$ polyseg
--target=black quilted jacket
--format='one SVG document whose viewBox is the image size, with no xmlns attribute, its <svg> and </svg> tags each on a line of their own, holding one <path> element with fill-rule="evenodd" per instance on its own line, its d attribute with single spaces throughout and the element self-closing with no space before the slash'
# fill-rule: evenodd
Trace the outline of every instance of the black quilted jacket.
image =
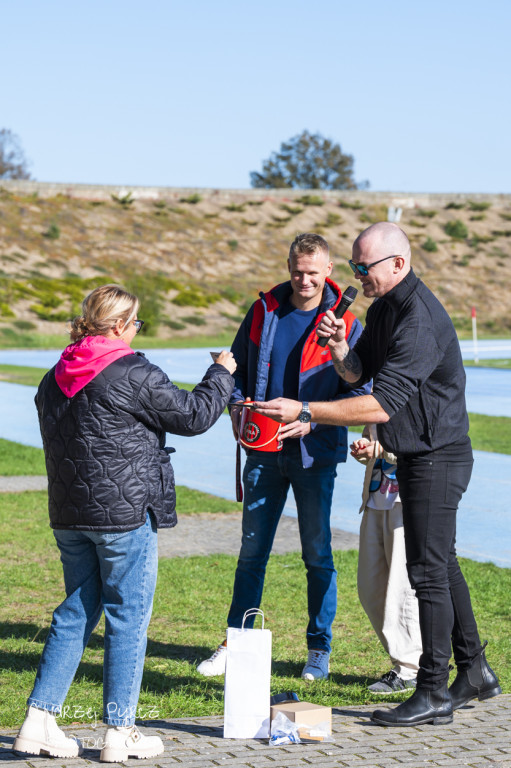
<svg viewBox="0 0 511 768">
<path fill-rule="evenodd" d="M 223 366 L 216 364 L 210 366 L 202 382 L 190 392 L 177 388 L 159 367 L 149 363 L 143 355 L 138 353 L 125 356 L 109 365 L 72 398 L 65 396 L 55 381 L 55 367 L 47 373 L 40 384 L 35 400 L 37 407 L 47 466 L 50 522 L 51 528 L 112 531 L 134 530 L 145 522 L 147 509 L 152 511 L 160 528 L 176 525 L 174 476 L 168 453 L 165 449 L 165 432 L 183 435 L 195 435 L 204 432 L 216 422 L 229 400 L 233 386 L 233 378 Z"/>
</svg>

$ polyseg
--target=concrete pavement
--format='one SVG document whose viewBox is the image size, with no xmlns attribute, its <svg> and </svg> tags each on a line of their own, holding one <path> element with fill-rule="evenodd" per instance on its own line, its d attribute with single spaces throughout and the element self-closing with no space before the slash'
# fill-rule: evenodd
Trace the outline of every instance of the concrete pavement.
<svg viewBox="0 0 511 768">
<path fill-rule="evenodd" d="M 511 768 L 511 695 L 502 695 L 486 702 L 476 702 L 455 713 L 453 723 L 441 726 L 428 725 L 409 728 L 385 728 L 372 725 L 369 719 L 375 705 L 333 709 L 333 742 L 272 747 L 267 740 L 222 739 L 223 717 L 161 719 L 140 723 L 141 730 L 148 735 L 160 735 L 166 751 L 160 757 L 143 761 L 129 760 L 125 764 L 156 768 L 179 766 L 183 768 L 217 768 L 221 766 L 236 768 L 299 768 L 313 765 L 318 768 L 396 768 L 401 765 L 410 768 L 431 768 L 438 766 L 481 768 Z M 65 731 L 82 739 L 85 749 L 82 757 L 70 760 L 14 754 L 11 749 L 17 731 L 9 730 L 0 734 L 0 765 L 4 768 L 48 768 L 58 766 L 84 766 L 98 764 L 104 726 L 85 725 L 65 726 Z"/>
</svg>

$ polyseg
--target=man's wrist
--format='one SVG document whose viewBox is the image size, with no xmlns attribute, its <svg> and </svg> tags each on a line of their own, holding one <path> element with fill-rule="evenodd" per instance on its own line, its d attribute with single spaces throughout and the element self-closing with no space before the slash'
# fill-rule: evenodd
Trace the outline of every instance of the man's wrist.
<svg viewBox="0 0 511 768">
<path fill-rule="evenodd" d="M 345 339 L 337 340 L 331 338 L 329 346 L 333 357 L 335 356 L 336 359 L 343 360 L 346 356 L 349 353 L 350 349 Z"/>
<path fill-rule="evenodd" d="M 310 423 L 311 419 L 311 414 L 308 402 L 304 401 L 303 400 L 301 409 L 298 415 L 298 420 L 302 423 Z"/>
</svg>

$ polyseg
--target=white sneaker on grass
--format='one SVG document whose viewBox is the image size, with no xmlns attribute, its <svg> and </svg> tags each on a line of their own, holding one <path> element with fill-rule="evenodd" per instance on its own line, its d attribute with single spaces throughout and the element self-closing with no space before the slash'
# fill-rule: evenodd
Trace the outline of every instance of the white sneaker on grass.
<svg viewBox="0 0 511 768">
<path fill-rule="evenodd" d="M 330 653 L 327 651 L 312 649 L 308 651 L 308 659 L 302 671 L 301 677 L 306 680 L 311 681 L 318 679 L 328 679 L 329 673 L 329 661 Z"/>
<path fill-rule="evenodd" d="M 157 736 L 149 736 L 143 735 L 135 725 L 126 727 L 114 726 L 108 727 L 104 739 L 104 745 L 100 754 L 100 761 L 114 763 L 123 762 L 130 758 L 146 759 L 156 757 L 164 752 L 164 746 L 162 740 Z"/>
<path fill-rule="evenodd" d="M 222 642 L 210 657 L 199 664 L 197 670 L 200 674 L 207 677 L 221 675 L 225 674 L 227 646 Z"/>
</svg>

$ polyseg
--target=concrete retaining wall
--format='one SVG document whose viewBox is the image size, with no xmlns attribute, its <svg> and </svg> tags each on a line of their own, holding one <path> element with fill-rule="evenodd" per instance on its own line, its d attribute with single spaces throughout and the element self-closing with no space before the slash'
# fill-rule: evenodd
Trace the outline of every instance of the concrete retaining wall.
<svg viewBox="0 0 511 768">
<path fill-rule="evenodd" d="M 469 201 L 491 203 L 496 209 L 511 206 L 511 194 L 445 193 L 380 192 L 367 190 L 349 191 L 279 189 L 223 189 L 201 188 L 156 187 L 144 186 L 75 184 L 29 181 L 0 180 L 0 187 L 12 193 L 25 196 L 34 195 L 44 198 L 54 197 L 58 195 L 87 200 L 110 200 L 112 195 L 122 197 L 130 193 L 133 199 L 144 200 L 166 199 L 175 201 L 194 194 L 220 202 L 264 199 L 293 200 L 307 194 L 319 195 L 325 200 L 353 202 L 359 201 L 365 205 L 382 204 L 405 208 L 424 207 L 443 207 L 450 202 L 465 203 Z"/>
</svg>

